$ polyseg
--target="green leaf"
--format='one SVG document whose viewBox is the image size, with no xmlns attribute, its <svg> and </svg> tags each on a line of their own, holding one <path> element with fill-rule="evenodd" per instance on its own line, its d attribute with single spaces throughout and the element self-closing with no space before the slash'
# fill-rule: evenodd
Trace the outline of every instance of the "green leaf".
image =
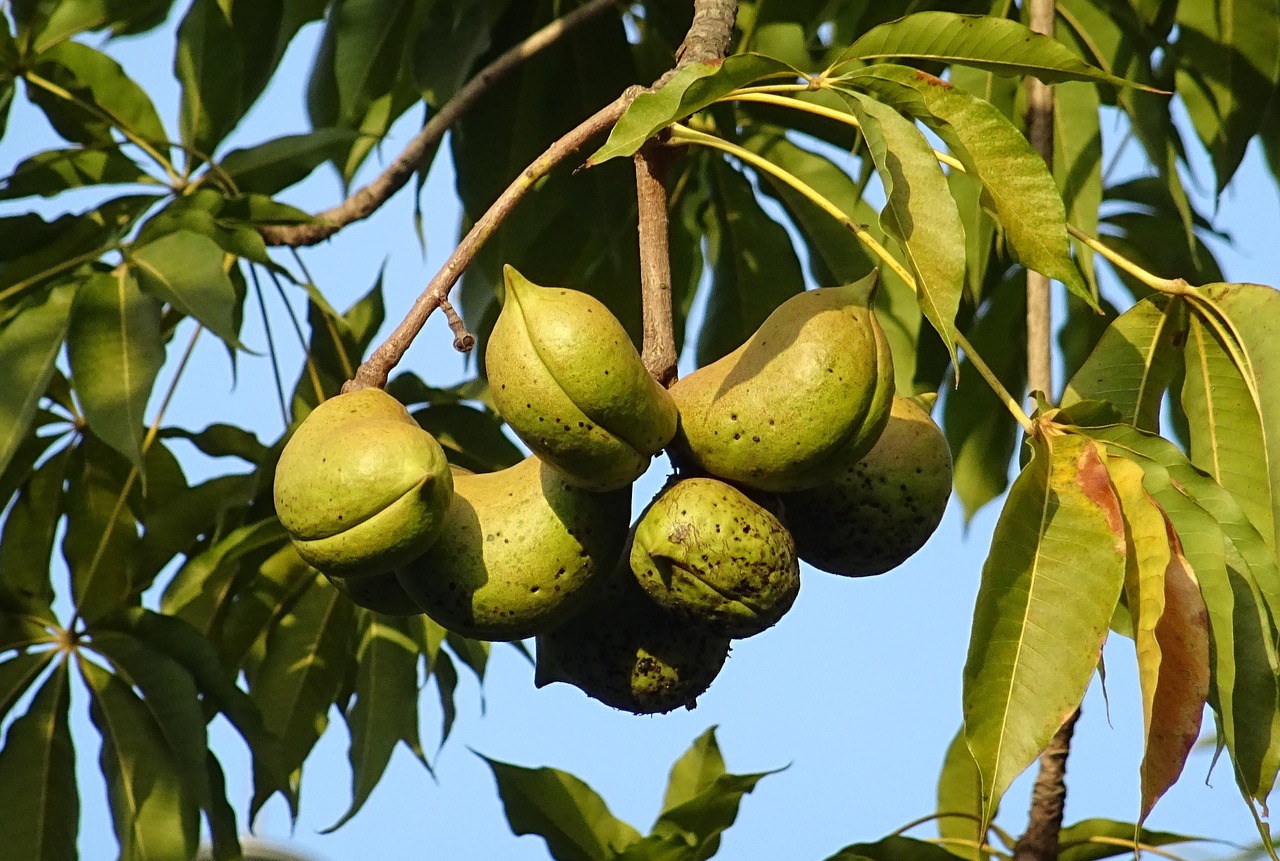
<svg viewBox="0 0 1280 861">
<path fill-rule="evenodd" d="M 63 285 L 48 292 L 37 302 L 30 303 L 6 322 L 0 322 L 0 363 L 10 376 L 12 384 L 0 387 L 0 472 L 4 471 L 25 439 L 40 402 L 54 374 L 56 359 L 61 351 L 70 321 L 70 310 L 76 290 L 75 285 Z"/>
<path fill-rule="evenodd" d="M 161 439 L 183 439 L 191 443 L 202 453 L 209 457 L 236 457 L 252 464 L 261 463 L 270 450 L 261 443 L 252 431 L 238 426 L 222 423 L 209 424 L 203 431 L 194 432 L 175 427 L 163 428 L 158 432 Z"/>
<path fill-rule="evenodd" d="M 80 615 L 90 621 L 121 608 L 133 597 L 133 564 L 138 543 L 137 522 L 125 502 L 126 489 L 105 460 L 85 445 L 76 447 L 70 464 L 65 506 L 66 525 L 62 543 L 62 553 L 70 570 L 73 600 Z"/>
<path fill-rule="evenodd" d="M 916 279 L 917 297 L 924 315 L 942 338 L 955 362 L 955 318 L 963 292 L 966 255 L 963 228 L 956 204 L 930 145 L 918 128 L 894 109 L 859 92 L 850 91 L 848 105 L 858 120 L 885 190 L 886 203 L 879 220 L 886 233 L 898 242 Z"/>
<path fill-rule="evenodd" d="M 751 792 L 762 778 L 776 771 L 744 775 L 722 774 L 692 798 L 676 806 L 663 811 L 654 826 L 653 833 L 660 836 L 681 836 L 695 850 L 690 856 L 697 861 L 704 861 L 715 855 L 720 845 L 720 835 L 735 822 L 742 797 Z"/>
<path fill-rule="evenodd" d="M 38 690 L 27 711 L 10 725 L 0 750 L 0 791 L 5 799 L 6 813 L 0 820 L 0 840 L 11 857 L 41 861 L 72 861 L 77 858 L 77 837 L 79 822 L 79 797 L 75 773 L 75 754 L 68 721 L 70 695 L 66 663 L 60 662 Z M 39 657 L 48 662 L 51 653 Z"/>
<path fill-rule="evenodd" d="M 171 499 L 147 512 L 143 521 L 144 532 L 138 551 L 136 570 L 139 586 L 149 585 L 167 564 L 177 556 L 194 552 L 201 539 L 217 534 L 230 513 L 247 507 L 258 492 L 256 477 L 252 475 L 222 475 L 181 491 Z"/>
<path fill-rule="evenodd" d="M 0 720 L 6 718 L 18 701 L 48 665 L 56 653 L 52 651 L 21 653 L 9 656 L 0 662 Z"/>
<path fill-rule="evenodd" d="M 558 861 L 608 861 L 641 836 L 636 830 L 612 815 L 604 801 L 586 784 L 571 774 L 551 768 L 530 769 L 484 758 L 493 772 L 510 827 L 516 835 L 534 834 L 544 838 L 551 856 Z"/>
<path fill-rule="evenodd" d="M 975 67 L 1003 75 L 1034 75 L 1046 83 L 1077 80 L 1103 82 L 1119 86 L 1142 86 L 1109 74 L 1085 62 L 1068 48 L 1050 37 L 1038 34 L 1016 21 L 984 15 L 964 15 L 926 10 L 873 28 L 865 33 L 842 54 L 836 67 L 851 60 L 870 60 L 894 58 L 927 59 Z"/>
<path fill-rule="evenodd" d="M 451 463 L 479 473 L 492 472 L 513 465 L 523 459 L 524 455 L 503 431 L 504 422 L 493 410 L 482 410 L 458 403 L 442 403 L 415 411 L 413 415 L 420 425 L 435 437 L 444 449 Z"/>
<path fill-rule="evenodd" d="M 166 356 L 161 329 L 161 302 L 142 293 L 131 271 L 120 266 L 115 271 L 96 273 L 81 284 L 73 307 L 67 345 L 72 378 L 87 422 L 94 433 L 141 469 L 146 407 L 156 378 Z"/>
<path fill-rule="evenodd" d="M 173 0 L 77 0 L 72 3 L 51 3 L 46 20 L 40 19 L 41 28 L 35 41 L 37 51 L 82 32 L 110 28 L 114 35 L 141 31 L 157 25 L 163 19 Z"/>
<path fill-rule="evenodd" d="M 322 164 L 338 158 L 350 149 L 357 137 L 356 133 L 350 129 L 322 128 L 309 133 L 283 136 L 247 148 L 232 150 L 221 159 L 219 173 L 233 181 L 237 192 L 273 195 L 303 180 Z"/>
<path fill-rule="evenodd" d="M 0 193 L 0 199 L 9 200 L 35 195 L 52 197 L 68 190 L 100 185 L 127 184 L 140 184 L 155 185 L 157 181 L 146 173 L 116 146 L 104 148 L 76 148 L 48 150 L 25 158 L 4 181 Z"/>
<path fill-rule="evenodd" d="M 188 230 L 178 230 L 129 251 L 128 260 L 142 288 L 170 304 L 183 313 L 194 318 L 233 348 L 240 348 L 237 320 L 239 315 L 237 308 L 242 302 L 224 268 L 225 252 L 208 236 Z"/>
<path fill-rule="evenodd" d="M 294 773 L 300 768 L 327 725 L 329 711 L 338 695 L 354 653 L 354 606 L 321 576 L 313 575 L 292 605 L 269 630 L 261 662 L 250 676 L 250 693 L 264 716 L 267 730 L 283 741 L 283 764 L 285 773 Z M 251 814 L 256 813 L 267 798 L 259 787 L 251 804 Z M 296 799 L 290 805 L 296 810 Z"/>
<path fill-rule="evenodd" d="M 7 611 L 28 614 L 51 622 L 55 620 L 51 607 L 54 597 L 51 575 L 51 556 L 57 530 L 61 520 L 64 500 L 63 487 L 72 453 L 71 447 L 66 447 L 47 459 L 25 482 L 4 521 L 0 538 L 0 607 Z"/>
<path fill-rule="evenodd" d="M 885 838 L 875 843 L 853 844 L 844 848 L 834 855 L 829 857 L 826 861 L 953 861 L 954 856 L 945 849 L 937 845 L 907 837 L 896 836 Z"/>
<path fill-rule="evenodd" d="M 738 88 L 768 81 L 793 81 L 804 76 L 798 70 L 778 60 L 756 54 L 735 54 L 717 63 L 696 63 L 685 66 L 655 91 L 638 95 L 615 125 L 604 145 L 589 157 L 587 165 L 595 165 L 619 156 L 630 156 L 659 131 L 674 122 L 704 108 Z"/>
<path fill-rule="evenodd" d="M 1109 841 L 1132 841 L 1136 833 L 1138 841 L 1147 846 L 1166 846 L 1184 842 L 1201 841 L 1205 838 L 1149 830 L 1130 823 L 1101 819 L 1088 819 L 1063 827 L 1059 836 L 1060 853 L 1058 857 L 1059 861 L 1099 861 L 1106 858 L 1132 854 L 1133 848 L 1127 845 L 1113 843 L 1091 842 L 1091 838 L 1105 838 Z"/>
<path fill-rule="evenodd" d="M 895 65 L 873 65 L 850 76 L 847 82 L 855 86 L 868 85 L 873 95 L 881 95 L 875 81 L 885 81 L 908 87 L 921 97 L 928 113 L 917 117 L 934 128 L 951 146 L 968 173 L 979 180 L 985 192 L 983 202 L 1003 230 L 1014 259 L 1026 267 L 1063 282 L 1069 290 L 1091 305 L 1095 300 L 1071 258 L 1063 199 L 1042 157 L 1032 148 L 1018 128 L 995 106 L 922 71 Z"/>
<path fill-rule="evenodd" d="M 119 129 L 149 144 L 161 158 L 167 158 L 168 138 L 155 107 L 144 89 L 127 75 L 118 63 L 103 53 L 79 42 L 65 41 L 41 52 L 32 63 L 32 72 L 70 94 L 71 100 L 28 81 L 28 96 L 43 111 L 58 134 L 69 141 L 89 146 L 110 146 L 117 142 L 112 130 Z"/>
<path fill-rule="evenodd" d="M 213 620 L 227 603 L 242 560 L 264 549 L 273 551 L 288 543 L 288 537 L 275 516 L 237 528 L 197 555 L 190 557 L 178 571 L 165 589 L 161 601 L 161 609 L 166 613 L 179 617 L 207 633 Z"/>
<path fill-rule="evenodd" d="M 689 748 L 672 766 L 661 810 L 665 812 L 692 800 L 712 785 L 720 777 L 727 772 L 715 735 L 716 726 L 712 726 L 698 737 Z"/>
<path fill-rule="evenodd" d="M 706 175 L 710 205 L 706 214 L 707 261 L 712 266 L 712 281 L 703 324 L 699 332 L 695 361 L 700 368 L 715 361 L 743 344 L 778 305 L 804 289 L 804 279 L 789 235 L 783 227 L 767 215 L 761 207 L 747 178 L 722 159 L 710 159 Z"/>
<path fill-rule="evenodd" d="M 172 756 L 162 728 L 140 698 L 123 680 L 80 656 L 78 666 L 91 692 L 90 717 L 102 736 L 100 767 L 106 780 L 113 824 L 120 847 L 120 861 L 180 861 L 194 857 L 199 839 L 199 808 L 183 782 L 180 763 Z"/>
<path fill-rule="evenodd" d="M 1184 353 L 1187 371 L 1182 400 L 1191 427 L 1191 461 L 1210 473 L 1239 503 L 1273 552 L 1280 548 L 1280 349 L 1270 322 L 1280 316 L 1280 291 L 1257 284 L 1216 284 L 1200 288 L 1218 311 L 1196 310 Z M 1227 332 L 1214 325 L 1219 312 L 1225 318 Z"/>
<path fill-rule="evenodd" d="M 966 738 L 983 780 L 983 823 L 989 823 L 999 800 L 1015 777 L 1033 762 L 1081 699 L 1093 674 L 1124 580 L 1124 529 L 1116 496 L 1097 446 L 1081 436 L 1040 434 L 1032 438 L 1033 457 L 1010 489 L 983 571 L 964 676 L 964 711 Z"/>
<path fill-rule="evenodd" d="M 979 848 L 985 837 L 980 831 L 982 811 L 981 778 L 975 761 L 966 744 L 963 726 L 953 738 L 946 752 L 937 787 L 938 832 L 940 837 L 948 841 L 944 846 L 951 854 L 964 859 L 979 861 L 983 854 Z"/>
<path fill-rule="evenodd" d="M 1243 159 L 1247 145 L 1259 130 L 1280 79 L 1280 5 L 1274 0 L 1222 0 L 1211 5 L 1184 3 L 1177 8 L 1177 91 L 1198 134 L 1213 161 L 1219 195 L 1229 183 Z"/>
<path fill-rule="evenodd" d="M 1164 394 L 1174 377 L 1179 363 L 1179 348 L 1187 336 L 1185 306 L 1179 298 L 1153 296 L 1135 304 L 1111 323 L 1086 361 L 1068 382 L 1061 400 L 1063 408 L 1083 400 L 1106 400 L 1130 423 L 1144 430 L 1159 432 L 1160 410 Z"/>
<path fill-rule="evenodd" d="M 351 738 L 349 757 L 352 768 L 352 803 L 347 812 L 323 833 L 335 832 L 361 809 L 380 780 L 397 744 L 402 740 L 413 750 L 421 750 L 418 728 L 418 647 L 409 633 L 409 620 L 366 613 L 362 638 L 356 654 L 358 665 L 355 687 L 355 701 L 345 715 Z"/>
<path fill-rule="evenodd" d="M 430 3 L 421 22 L 408 58 L 415 87 L 432 110 L 438 110 L 464 85 L 472 74 L 478 59 L 490 48 L 495 25 L 507 8 L 507 2 L 474 2 L 461 5 L 450 3 Z"/>
<path fill-rule="evenodd" d="M 1128 545 L 1125 590 L 1136 646 L 1144 719 L 1144 755 L 1140 768 L 1142 797 L 1139 821 L 1144 821 L 1157 801 L 1178 778 L 1197 739 L 1210 684 L 1208 615 L 1190 564 L 1182 553 L 1172 526 L 1143 486 L 1144 471 L 1137 463 L 1112 456 L 1107 467 L 1121 504 Z"/>
<path fill-rule="evenodd" d="M 1098 235 L 1098 214 L 1103 198 L 1102 132 L 1100 123 L 1101 103 L 1097 87 L 1089 83 L 1071 82 L 1058 85 L 1054 90 L 1052 171 L 1066 209 L 1066 220 L 1089 235 Z M 1078 265 L 1089 285 L 1091 294 L 1096 297 L 1098 292 L 1094 264 L 1094 252 L 1080 241 L 1072 239 Z M 1057 29 L 1059 38 L 1071 45 L 1069 27 L 1059 22 Z"/>
</svg>

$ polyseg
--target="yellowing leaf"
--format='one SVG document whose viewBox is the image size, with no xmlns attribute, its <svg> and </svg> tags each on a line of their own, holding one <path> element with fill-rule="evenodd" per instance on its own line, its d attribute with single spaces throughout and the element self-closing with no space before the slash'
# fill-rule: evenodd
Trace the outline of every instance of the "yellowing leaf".
<svg viewBox="0 0 1280 861">
<path fill-rule="evenodd" d="M 1082 698 L 1095 668 L 1123 584 L 1126 552 L 1119 503 L 1096 444 L 1080 436 L 1041 432 L 1032 438 L 1033 457 L 1009 491 L 983 571 L 964 676 L 963 698 L 966 739 L 982 777 L 983 819 L 989 822 L 1000 797 L 1017 775 L 1033 762 Z"/>
</svg>

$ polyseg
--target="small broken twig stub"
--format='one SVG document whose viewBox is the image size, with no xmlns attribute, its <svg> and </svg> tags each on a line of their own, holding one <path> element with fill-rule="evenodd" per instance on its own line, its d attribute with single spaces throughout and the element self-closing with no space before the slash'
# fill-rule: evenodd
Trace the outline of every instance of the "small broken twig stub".
<svg viewBox="0 0 1280 861">
<path fill-rule="evenodd" d="M 656 141 L 649 141 L 634 157 L 637 187 L 638 223 L 643 328 L 642 361 L 652 377 L 664 386 L 670 386 L 676 379 L 678 358 L 674 338 L 669 250 L 668 198 L 665 186 L 665 173 L 673 154 Z"/>
</svg>

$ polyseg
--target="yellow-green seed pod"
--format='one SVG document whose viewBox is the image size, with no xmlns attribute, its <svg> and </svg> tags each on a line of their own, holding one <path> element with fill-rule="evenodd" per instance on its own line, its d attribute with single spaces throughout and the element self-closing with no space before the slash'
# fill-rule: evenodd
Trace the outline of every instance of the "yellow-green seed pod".
<svg viewBox="0 0 1280 861">
<path fill-rule="evenodd" d="M 601 492 L 627 486 L 646 470 L 652 456 L 663 448 L 676 432 L 677 413 L 670 394 L 648 374 L 624 328 L 601 301 L 580 291 L 536 286 L 508 265 L 504 270 L 507 296 L 486 348 L 486 367 L 495 406 L 523 443 L 580 487 Z"/>
<path fill-rule="evenodd" d="M 337 396 L 317 406 L 297 429 L 281 453 L 274 481 L 274 500 L 278 516 L 301 557 L 318 570 L 335 577 L 358 577 L 384 573 L 422 553 L 437 538 L 452 498 L 453 479 L 442 448 L 432 436 L 420 427 L 399 402 L 379 388 L 369 388 Z"/>
<path fill-rule="evenodd" d="M 868 451 L 886 424 L 893 391 L 893 368 L 888 343 L 869 306 L 875 275 L 844 287 L 815 289 L 793 296 L 775 309 L 749 340 L 735 351 L 679 380 L 670 391 L 680 411 L 680 428 L 671 448 L 673 461 L 723 479 L 762 490 L 789 491 L 815 486 Z"/>
<path fill-rule="evenodd" d="M 569 484 L 559 472 L 532 456 L 518 464 L 495 473 L 455 476 L 455 496 L 440 537 L 426 553 L 397 570 L 402 588 L 436 623 L 466 636 L 485 640 L 514 640 L 528 638 L 561 622 L 588 593 L 596 576 L 614 566 L 626 537 L 630 508 L 630 488 L 595 494 Z"/>
</svg>

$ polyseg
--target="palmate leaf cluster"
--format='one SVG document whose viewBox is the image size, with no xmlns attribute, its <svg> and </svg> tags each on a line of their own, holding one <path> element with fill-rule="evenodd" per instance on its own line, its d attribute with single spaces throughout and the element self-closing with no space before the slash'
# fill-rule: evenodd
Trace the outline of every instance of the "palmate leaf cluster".
<svg viewBox="0 0 1280 861">
<path fill-rule="evenodd" d="M 1280 12 L 1274 0 L 1060 0 L 1055 40 L 1029 35 L 1011 4 L 742 2 L 732 56 L 722 64 L 688 66 L 657 92 L 640 96 L 582 172 L 563 164 L 511 214 L 467 270 L 454 298 L 482 344 L 497 312 L 495 289 L 504 262 L 542 283 L 568 283 L 599 296 L 639 339 L 640 309 L 633 180 L 624 157 L 659 131 L 684 148 L 669 177 L 675 330 L 701 365 L 734 349 L 781 300 L 806 286 L 846 283 L 881 268 L 877 312 L 892 343 L 900 393 L 945 392 L 939 412 L 955 458 L 956 492 L 970 515 L 1005 491 L 1010 462 L 1025 450 L 984 571 L 966 673 L 966 729 L 942 767 L 943 836 L 980 844 L 1007 784 L 1028 765 L 1083 694 L 1110 626 L 1134 638 L 1147 728 L 1142 817 L 1178 776 L 1207 698 L 1244 797 L 1264 806 L 1280 764 L 1275 617 L 1280 610 L 1280 356 L 1273 332 L 1280 295 L 1266 286 L 1225 284 L 1208 244 L 1210 225 L 1181 184 L 1191 148 L 1207 152 L 1217 192 L 1227 188 L 1254 137 L 1280 172 Z M 165 423 L 161 369 L 187 367 L 178 333 L 209 333 L 242 363 L 241 325 L 277 295 L 305 297 L 307 320 L 273 322 L 306 342 L 303 368 L 275 370 L 283 409 L 294 423 L 351 377 L 387 316 L 380 281 L 345 313 L 334 309 L 297 260 L 268 249 L 261 230 L 313 220 L 289 202 L 289 189 L 326 164 L 349 184 L 394 122 L 421 103 L 430 117 L 486 62 L 574 4 L 496 0 L 120 0 L 83 3 L 13 0 L 0 17 L 0 128 L 19 89 L 66 143 L 25 159 L 1 185 L 0 303 L 0 501 L 0 709 L 8 726 L 0 753 L 0 842 L 22 858 L 75 858 L 78 800 L 68 714 L 72 684 L 86 689 L 121 858 L 190 858 L 204 822 L 216 858 L 237 858 L 240 822 L 206 725 L 223 715 L 253 754 L 253 813 L 278 792 L 297 810 L 300 769 L 336 710 L 350 729 L 354 816 L 401 742 L 426 764 L 417 721 L 423 687 L 433 681 L 448 736 L 460 663 L 483 675 L 488 645 L 448 634 L 429 620 L 387 618 L 356 608 L 297 558 L 272 513 L 269 484 L 283 439 L 264 442 L 231 421 L 193 430 Z M 595 18 L 515 69 L 461 117 L 448 139 L 467 227 L 548 143 L 629 87 L 666 72 L 690 19 L 689 3 L 655 0 Z M 656 828 L 643 838 L 571 776 L 491 763 L 514 828 L 544 835 L 556 858 L 709 858 L 759 775 L 728 776 L 708 734 L 680 761 Z M 490 471 L 520 458 L 489 407 L 483 372 L 448 390 L 402 372 L 387 386 L 463 467 Z M 1066 285 L 1070 314 L 1059 344 L 1070 383 L 1044 396 L 1026 439 L 974 359 L 1017 398 L 1025 392 L 1024 267 L 1034 267 Z M 273 79 L 285 50 L 304 27 L 322 31 L 304 94 L 313 131 L 242 143 L 234 131 Z M 165 117 L 95 35 L 140 33 L 176 18 L 173 70 L 182 91 L 177 117 Z M 1022 137 L 1019 76 L 1032 73 L 1056 86 L 1054 161 L 1046 166 Z M 1101 110 L 1120 113 L 1153 170 L 1144 179 L 1106 181 Z M 1134 837 L 1134 825 L 1086 821 L 1064 831 L 1064 857 L 1106 857 L 1091 837 Z M 837 858 L 943 858 L 938 848 L 899 836 L 846 848 Z M 1158 291 L 1139 273 L 1101 266 L 1070 223 L 1151 272 L 1187 279 Z M 237 467 L 194 484 L 175 452 L 185 444 Z M 94 204 L 47 219 L 25 208 L 70 192 Z M 701 284 L 709 291 L 701 325 L 685 329 Z M 1191 129 L 1174 125 L 1168 93 L 1176 93 Z M 1142 831 L 1147 844 L 1181 839 Z"/>
</svg>

